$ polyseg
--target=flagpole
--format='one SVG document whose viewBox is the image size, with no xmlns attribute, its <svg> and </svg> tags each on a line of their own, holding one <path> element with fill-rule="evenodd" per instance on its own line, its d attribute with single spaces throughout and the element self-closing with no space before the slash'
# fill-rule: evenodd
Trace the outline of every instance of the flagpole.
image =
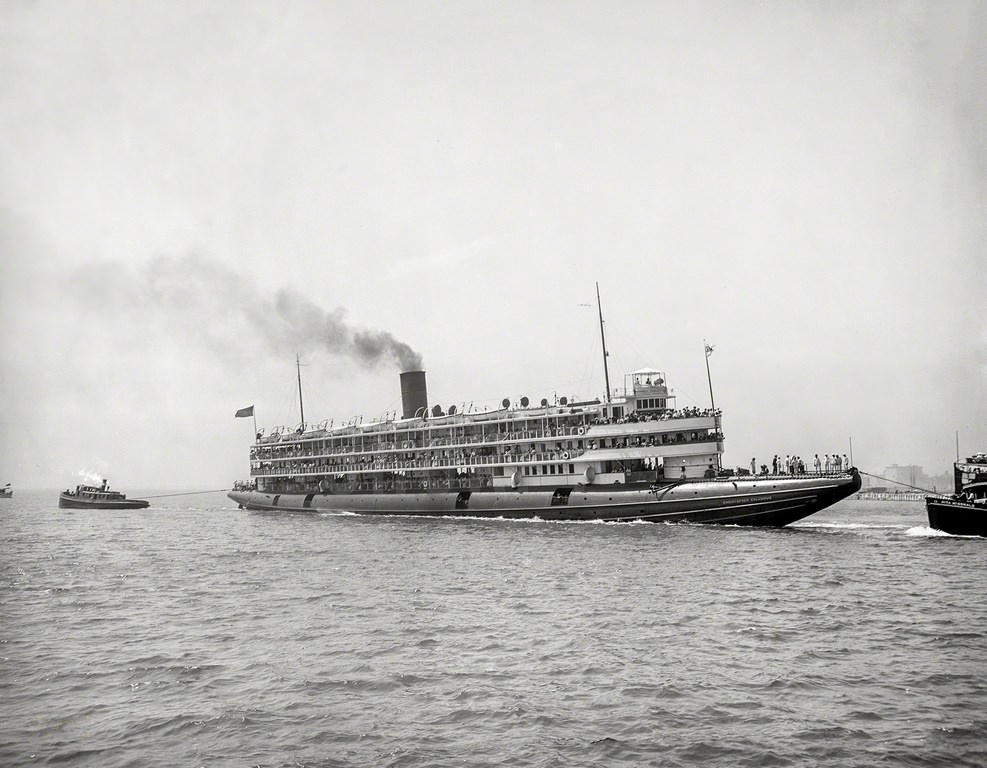
<svg viewBox="0 0 987 768">
<path fill-rule="evenodd" d="M 257 430 L 256 421 L 255 406 L 252 405 L 247 408 L 238 409 L 234 415 L 235 418 L 243 418 L 249 416 L 252 418 L 254 431 L 254 443 L 257 439 Z"/>
</svg>

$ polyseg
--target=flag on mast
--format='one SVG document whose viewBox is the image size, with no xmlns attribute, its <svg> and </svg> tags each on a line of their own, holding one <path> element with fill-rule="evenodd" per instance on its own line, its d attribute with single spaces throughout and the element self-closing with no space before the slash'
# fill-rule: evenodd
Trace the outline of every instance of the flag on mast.
<svg viewBox="0 0 987 768">
<path fill-rule="evenodd" d="M 235 414 L 235 418 L 248 417 L 252 417 L 254 414 L 254 406 L 253 405 L 237 410 Z"/>
<path fill-rule="evenodd" d="M 707 344 L 705 344 L 705 352 L 707 359 L 714 350 L 714 346 Z"/>
</svg>

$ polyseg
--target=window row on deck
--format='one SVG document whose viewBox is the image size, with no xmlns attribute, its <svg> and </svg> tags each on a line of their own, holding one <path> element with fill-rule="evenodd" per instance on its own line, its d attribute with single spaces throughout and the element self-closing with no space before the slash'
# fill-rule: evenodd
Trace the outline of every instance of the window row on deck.
<svg viewBox="0 0 987 768">
<path fill-rule="evenodd" d="M 601 439 L 560 441 L 552 448 L 546 444 L 525 446 L 520 445 L 484 446 L 477 450 L 435 450 L 398 453 L 362 453 L 335 457 L 331 456 L 315 457 L 284 455 L 272 458 L 255 457 L 252 463 L 251 475 L 288 474 L 327 474 L 360 471 L 394 471 L 513 463 L 526 464 L 575 460 L 585 457 L 587 450 L 614 448 L 635 448 L 723 440 L 722 433 L 704 430 L 670 434 L 614 437 Z"/>
<path fill-rule="evenodd" d="M 250 451 L 250 459 L 260 461 L 274 461 L 297 458 L 341 458 L 347 463 L 353 460 L 362 460 L 379 453 L 391 454 L 396 461 L 410 461 L 435 458 L 508 455 L 540 450 L 547 451 L 554 449 L 546 441 L 554 438 L 556 451 L 619 447 L 657 446 L 709 439 L 711 432 L 707 429 L 678 432 L 665 431 L 634 435 L 622 435 L 585 440 L 580 431 L 564 433 L 560 431 L 531 432 L 521 431 L 502 438 L 503 442 L 469 442 L 454 437 L 436 438 L 426 441 L 411 441 L 352 444 L 348 445 L 328 444 L 322 441 L 302 442 L 253 446 Z M 721 433 L 712 433 L 721 439 Z M 566 437 L 575 438 L 559 440 Z"/>
</svg>

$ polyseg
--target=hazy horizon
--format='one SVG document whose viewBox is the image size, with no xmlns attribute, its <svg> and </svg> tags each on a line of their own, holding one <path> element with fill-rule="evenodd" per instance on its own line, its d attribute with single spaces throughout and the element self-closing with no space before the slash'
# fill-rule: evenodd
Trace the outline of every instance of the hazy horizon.
<svg viewBox="0 0 987 768">
<path fill-rule="evenodd" d="M 727 467 L 768 462 L 773 454 L 851 453 L 860 468 L 877 475 L 891 464 L 919 464 L 929 476 L 948 472 L 958 445 L 963 456 L 987 449 L 987 52 L 987 5 L 980 3 L 625 3 L 316 4 L 37 3 L 0 7 L 0 318 L 0 482 L 36 489 L 74 485 L 88 471 L 121 488 L 223 488 L 247 476 L 252 419 L 233 419 L 235 410 L 254 404 L 258 428 L 299 423 L 295 354 L 301 356 L 306 421 L 313 423 L 400 411 L 399 371 L 411 365 L 426 370 L 430 404 L 492 406 L 502 399 L 604 396 L 595 284 L 599 283 L 613 388 L 645 365 L 664 370 L 681 406 L 709 406 L 703 343 L 716 347 L 709 359 L 715 405 L 723 410 Z"/>
</svg>

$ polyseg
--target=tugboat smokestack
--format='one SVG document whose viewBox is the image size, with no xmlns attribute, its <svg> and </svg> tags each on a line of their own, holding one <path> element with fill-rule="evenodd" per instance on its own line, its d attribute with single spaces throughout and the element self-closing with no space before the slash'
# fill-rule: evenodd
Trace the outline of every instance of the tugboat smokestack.
<svg viewBox="0 0 987 768">
<path fill-rule="evenodd" d="M 427 396 L 425 371 L 408 371 L 400 374 L 403 414 L 403 418 L 407 419 L 427 413 Z"/>
</svg>

